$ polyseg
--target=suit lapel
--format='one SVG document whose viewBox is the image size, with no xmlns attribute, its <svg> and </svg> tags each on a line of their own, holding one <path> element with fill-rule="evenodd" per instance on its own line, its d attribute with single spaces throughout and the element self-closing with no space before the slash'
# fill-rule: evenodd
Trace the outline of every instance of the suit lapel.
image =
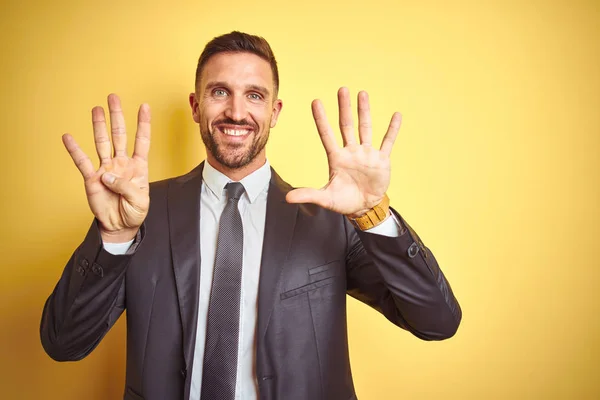
<svg viewBox="0 0 600 400">
<path fill-rule="evenodd" d="M 277 296 L 280 291 L 280 279 L 283 266 L 289 251 L 299 207 L 295 204 L 288 204 L 285 200 L 285 196 L 292 188 L 285 182 L 273 170 L 267 200 L 267 206 L 259 285 L 258 304 L 258 338 L 259 343 L 264 337 Z"/>
<path fill-rule="evenodd" d="M 186 371 L 191 372 L 197 323 L 199 291 L 200 265 L 200 199 L 202 180 L 203 163 L 189 173 L 172 181 L 169 186 L 168 201 L 169 231 L 175 280 L 179 305 L 183 336 L 183 350 Z"/>
</svg>

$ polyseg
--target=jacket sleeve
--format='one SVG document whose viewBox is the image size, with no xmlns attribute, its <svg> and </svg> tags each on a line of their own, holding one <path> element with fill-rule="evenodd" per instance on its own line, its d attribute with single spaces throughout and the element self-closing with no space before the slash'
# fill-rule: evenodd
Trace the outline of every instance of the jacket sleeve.
<svg viewBox="0 0 600 400">
<path fill-rule="evenodd" d="M 96 220 L 88 232 L 86 238 L 73 254 L 64 269 L 63 273 L 54 290 L 47 300 L 43 310 L 40 327 L 41 342 L 47 354 L 56 361 L 73 361 L 82 359 L 94 349 L 125 309 L 125 273 L 132 257 L 132 254 L 120 255 L 112 255 L 104 250 Z M 143 226 L 137 239 L 143 238 Z"/>
<path fill-rule="evenodd" d="M 430 250 L 424 245 L 416 233 L 395 211 L 391 210 L 404 227 L 403 231 L 399 237 L 389 237 L 360 231 L 354 228 L 349 222 L 345 221 L 346 231 L 348 238 L 347 269 L 347 288 L 348 294 L 374 308 L 386 316 L 393 323 L 409 331 L 423 340 L 440 340 L 450 338 L 456 333 L 462 317 L 461 310 L 449 284 Z"/>
</svg>

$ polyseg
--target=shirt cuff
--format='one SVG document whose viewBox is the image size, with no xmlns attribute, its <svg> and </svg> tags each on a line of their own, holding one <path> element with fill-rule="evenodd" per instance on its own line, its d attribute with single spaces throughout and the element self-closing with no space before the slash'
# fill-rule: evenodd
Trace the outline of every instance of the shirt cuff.
<svg viewBox="0 0 600 400">
<path fill-rule="evenodd" d="M 103 246 L 105 250 L 109 253 L 113 255 L 121 255 L 126 254 L 129 249 L 133 243 L 135 239 L 136 238 L 124 243 L 104 243 L 103 241 Z"/>
<path fill-rule="evenodd" d="M 403 232 L 402 225 L 398 220 L 394 212 L 391 212 L 389 216 L 380 224 L 372 228 L 365 230 L 364 232 L 385 236 L 392 237 L 396 237 L 400 236 Z"/>
</svg>

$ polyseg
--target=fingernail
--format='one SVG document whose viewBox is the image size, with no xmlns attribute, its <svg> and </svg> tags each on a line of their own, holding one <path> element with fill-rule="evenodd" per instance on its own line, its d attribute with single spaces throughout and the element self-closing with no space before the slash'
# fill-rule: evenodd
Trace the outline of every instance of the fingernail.
<svg viewBox="0 0 600 400">
<path fill-rule="evenodd" d="M 109 173 L 104 173 L 102 177 L 104 182 L 105 182 L 109 184 L 115 183 L 114 182 L 116 178 L 113 174 Z"/>
</svg>

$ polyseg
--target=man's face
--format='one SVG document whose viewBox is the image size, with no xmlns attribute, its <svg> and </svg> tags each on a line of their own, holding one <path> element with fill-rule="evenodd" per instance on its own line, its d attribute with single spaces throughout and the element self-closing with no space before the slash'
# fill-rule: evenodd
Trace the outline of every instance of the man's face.
<svg viewBox="0 0 600 400">
<path fill-rule="evenodd" d="M 270 129 L 275 126 L 282 105 L 281 101 L 275 98 L 273 77 L 270 65 L 267 61 L 251 53 L 220 53 L 211 57 L 205 65 L 195 93 L 190 94 L 190 102 L 194 119 L 199 125 L 202 139 L 207 149 L 207 160 L 215 167 L 230 170 L 240 169 L 247 166 L 254 170 L 263 165 L 266 159 L 265 149 Z"/>
</svg>

